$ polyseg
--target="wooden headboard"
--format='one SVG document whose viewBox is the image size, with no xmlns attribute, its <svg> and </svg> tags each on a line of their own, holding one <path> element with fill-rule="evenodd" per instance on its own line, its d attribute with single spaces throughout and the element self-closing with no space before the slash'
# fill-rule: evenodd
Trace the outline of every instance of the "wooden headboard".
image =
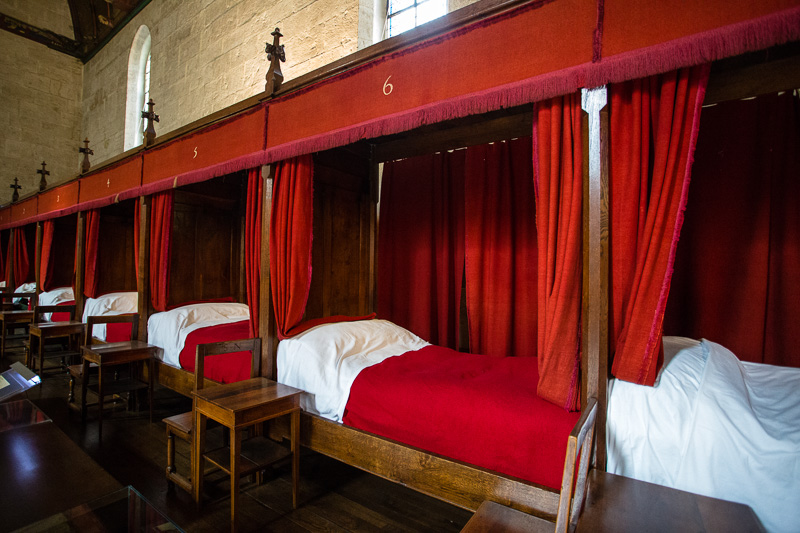
<svg viewBox="0 0 800 533">
<path fill-rule="evenodd" d="M 104 294 L 112 292 L 137 291 L 135 258 L 134 249 L 134 217 L 136 200 L 132 199 L 118 204 L 113 204 L 105 207 L 100 210 L 99 246 L 97 259 L 98 281 L 98 294 Z"/>
<path fill-rule="evenodd" d="M 171 243 L 169 305 L 176 305 L 191 301 L 228 297 L 232 297 L 241 303 L 246 301 L 244 277 L 243 254 L 244 197 L 246 180 L 244 173 L 236 173 L 175 190 Z"/>
</svg>

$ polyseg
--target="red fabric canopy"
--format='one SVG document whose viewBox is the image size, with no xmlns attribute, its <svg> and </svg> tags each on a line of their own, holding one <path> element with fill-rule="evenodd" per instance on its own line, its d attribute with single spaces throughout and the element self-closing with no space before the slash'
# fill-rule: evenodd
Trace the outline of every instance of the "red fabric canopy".
<svg viewBox="0 0 800 533">
<path fill-rule="evenodd" d="M 581 105 L 580 94 L 571 94 L 536 104 L 534 112 L 534 171 L 536 191 L 536 210 L 538 233 L 538 318 L 539 396 L 569 410 L 579 409 L 582 260 L 582 179 L 583 153 L 581 129 Z"/>
<path fill-rule="evenodd" d="M 90 298 L 97 298 L 99 275 L 97 271 L 97 263 L 99 240 L 100 214 L 99 209 L 94 209 L 86 212 L 86 224 L 84 278 L 84 295 Z"/>
<path fill-rule="evenodd" d="M 52 289 L 51 285 L 52 271 L 53 266 L 50 260 L 52 248 L 55 225 L 53 219 L 49 219 L 42 222 L 42 237 L 40 261 L 40 286 L 42 291 L 45 292 Z"/>
<path fill-rule="evenodd" d="M 704 109 L 692 173 L 692 184 L 664 321 L 664 334 L 710 339 L 731 349 L 741 360 L 800 368 L 800 249 L 800 99 L 788 92 L 748 100 L 726 102 Z"/>
<path fill-rule="evenodd" d="M 279 340 L 293 335 L 292 329 L 302 321 L 310 289 L 311 275 L 311 250 L 313 234 L 313 156 L 306 155 L 276 163 L 275 167 L 269 243 L 270 251 L 270 279 Z"/>
<path fill-rule="evenodd" d="M 151 302 L 155 311 L 162 311 L 166 310 L 168 299 L 170 264 L 170 241 L 172 225 L 172 216 L 174 195 L 171 190 L 153 195 L 151 206 L 150 239 L 150 282 Z"/>
<path fill-rule="evenodd" d="M 458 349 L 459 329 L 459 314 L 464 266 L 464 151 L 421 156 L 384 164 L 382 183 L 378 254 L 378 315 L 392 321 L 434 344 Z"/>
<path fill-rule="evenodd" d="M 610 341 L 613 358 L 612 372 L 618 378 L 641 384 L 653 385 L 660 364 L 662 325 L 675 251 L 682 223 L 701 108 L 710 67 L 705 65 L 611 86 L 610 123 L 611 269 L 611 316 Z"/>
<path fill-rule="evenodd" d="M 469 325 L 470 352 L 502 356 L 535 356 L 537 352 L 537 240 L 532 157 L 532 138 L 526 138 L 471 147 L 466 150 L 465 181 L 465 224 L 466 296 Z"/>
<path fill-rule="evenodd" d="M 249 171 L 248 176 L 245 223 L 245 262 L 247 293 L 247 300 L 250 311 L 250 337 L 259 337 L 260 280 L 261 276 L 261 240 L 263 193 L 263 182 L 260 168 L 256 168 Z"/>
</svg>

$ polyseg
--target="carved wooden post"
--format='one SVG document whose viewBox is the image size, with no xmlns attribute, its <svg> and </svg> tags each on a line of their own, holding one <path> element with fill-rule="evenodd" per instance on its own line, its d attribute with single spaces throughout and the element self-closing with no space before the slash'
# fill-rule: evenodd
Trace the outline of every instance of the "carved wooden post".
<svg viewBox="0 0 800 533">
<path fill-rule="evenodd" d="M 18 179 L 16 176 L 14 179 L 14 183 L 9 187 L 13 189 L 12 199 L 12 203 L 18 201 L 19 197 L 19 192 L 18 192 L 21 187 L 18 183 Z"/>
<path fill-rule="evenodd" d="M 277 335 L 271 294 L 270 277 L 269 239 L 274 179 L 274 165 L 261 167 L 261 177 L 263 181 L 262 202 L 262 218 L 261 255 L 260 259 L 261 271 L 259 302 L 259 335 L 262 340 L 262 354 L 261 375 L 271 379 L 277 379 L 277 370 L 274 363 L 275 359 L 275 351 L 277 347 Z"/>
<path fill-rule="evenodd" d="M 282 83 L 284 78 L 281 71 L 280 62 L 285 62 L 285 53 L 284 46 L 279 43 L 282 34 L 280 33 L 279 28 L 275 28 L 275 31 L 270 34 L 273 36 L 273 44 L 267 42 L 265 48 L 270 64 L 266 77 L 265 91 L 268 96 L 274 94 L 279 88 Z"/>
<path fill-rule="evenodd" d="M 84 141 L 85 146 L 79 148 L 79 153 L 82 153 L 84 155 L 81 166 L 81 173 L 85 173 L 88 172 L 91 166 L 88 155 L 93 155 L 93 151 L 89 147 L 89 141 L 87 137 Z"/>
<path fill-rule="evenodd" d="M 50 175 L 50 171 L 46 171 L 46 164 L 44 160 L 42 163 L 42 168 L 36 171 L 41 177 L 39 187 L 39 191 L 44 191 L 47 186 L 46 175 Z"/>
<path fill-rule="evenodd" d="M 153 112 L 154 104 L 152 98 L 147 102 L 148 111 L 142 111 L 142 118 L 147 118 L 147 126 L 144 135 L 144 145 L 147 147 L 153 144 L 156 136 L 156 134 L 153 122 L 159 122 L 159 116 Z"/>
<path fill-rule="evenodd" d="M 582 90 L 583 132 L 584 159 L 583 164 L 583 195 L 584 201 L 583 224 L 583 276 L 582 349 L 583 355 L 582 375 L 585 388 L 583 403 L 591 396 L 596 397 L 598 404 L 596 435 L 595 466 L 605 471 L 606 453 L 606 416 L 608 369 L 608 207 L 609 203 L 608 188 L 608 130 L 607 87 Z"/>
<path fill-rule="evenodd" d="M 149 271 L 150 251 L 150 220 L 151 200 L 151 196 L 140 196 L 138 200 L 140 207 L 139 257 L 137 286 L 138 290 L 139 333 L 139 340 L 147 342 L 147 322 L 149 317 L 152 313 L 152 309 L 150 299 Z"/>
<path fill-rule="evenodd" d="M 87 211 L 80 211 L 78 214 L 76 229 L 75 285 L 75 290 L 76 318 L 81 319 L 83 316 L 83 311 L 86 298 L 84 293 L 85 271 L 86 226 Z"/>
</svg>

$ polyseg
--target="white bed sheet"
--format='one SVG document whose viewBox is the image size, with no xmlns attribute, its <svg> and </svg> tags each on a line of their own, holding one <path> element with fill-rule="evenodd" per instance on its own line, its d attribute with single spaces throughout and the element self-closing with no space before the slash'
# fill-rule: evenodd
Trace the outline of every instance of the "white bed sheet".
<svg viewBox="0 0 800 533">
<path fill-rule="evenodd" d="M 335 421 L 341 421 L 350 391 L 350 387 L 361 370 L 396 355 L 421 348 L 429 344 L 407 330 L 388 321 L 376 319 L 320 325 L 279 343 L 277 358 L 278 382 L 307 391 L 301 397 L 301 407 L 305 410 Z"/>
<path fill-rule="evenodd" d="M 15 293 L 36 293 L 36 282 L 28 282 L 30 283 L 25 283 L 16 288 Z M 11 300 L 15 304 L 21 303 L 23 297 L 16 297 Z"/>
<path fill-rule="evenodd" d="M 201 303 L 187 305 L 168 311 L 153 314 L 148 321 L 148 343 L 157 346 L 156 357 L 160 358 L 164 363 L 180 368 L 180 353 L 183 348 L 187 335 L 196 329 L 240 321 L 250 318 L 249 308 L 246 304 L 236 303 Z"/>
<path fill-rule="evenodd" d="M 72 287 L 64 287 L 62 288 L 58 288 L 51 291 L 43 292 L 39 294 L 38 302 L 40 306 L 44 306 L 57 305 L 63 302 L 74 301 L 74 293 Z M 46 321 L 50 321 L 52 317 L 52 313 L 46 313 L 41 317 Z"/>
<path fill-rule="evenodd" d="M 125 314 L 138 312 L 138 292 L 117 292 L 103 295 L 96 298 L 90 298 L 85 302 L 82 320 L 85 324 L 90 316 L 101 316 Z M 102 341 L 106 341 L 106 324 L 96 324 L 93 329 L 92 336 Z"/>
<path fill-rule="evenodd" d="M 741 362 L 727 349 L 713 342 L 665 338 L 665 352 L 670 351 L 667 346 L 676 342 L 681 349 L 665 367 L 656 387 L 647 387 L 617 380 L 612 381 L 608 407 L 608 468 L 610 472 L 699 494 L 747 504 L 752 507 L 768 531 L 781 532 L 799 531 L 800 525 L 800 369 Z"/>
</svg>

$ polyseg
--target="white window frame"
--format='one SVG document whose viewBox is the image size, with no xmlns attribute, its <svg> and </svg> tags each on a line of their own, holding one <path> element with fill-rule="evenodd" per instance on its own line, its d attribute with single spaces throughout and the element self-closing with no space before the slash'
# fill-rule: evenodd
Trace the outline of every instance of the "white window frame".
<svg viewBox="0 0 800 533">
<path fill-rule="evenodd" d="M 128 67 L 124 141 L 124 151 L 140 146 L 143 142 L 143 135 L 144 127 L 141 113 L 146 103 L 145 97 L 149 92 L 149 79 L 146 75 L 148 62 L 151 57 L 151 37 L 149 28 L 143 24 L 137 31 L 133 40 L 129 56 Z"/>
</svg>

